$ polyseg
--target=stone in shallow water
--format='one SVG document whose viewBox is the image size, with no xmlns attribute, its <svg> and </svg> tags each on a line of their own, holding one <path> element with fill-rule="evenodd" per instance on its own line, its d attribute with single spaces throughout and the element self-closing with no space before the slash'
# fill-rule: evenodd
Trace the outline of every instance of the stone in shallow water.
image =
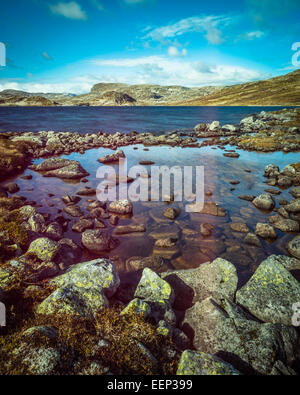
<svg viewBox="0 0 300 395">
<path fill-rule="evenodd" d="M 251 245 L 258 247 L 262 247 L 261 243 L 259 239 L 256 235 L 252 233 L 248 233 L 245 238 L 244 241 L 246 244 Z"/>
<path fill-rule="evenodd" d="M 278 218 L 280 219 L 274 223 L 274 227 L 284 232 L 298 232 L 299 230 L 299 224 L 298 222 L 291 219 L 282 219 Z"/>
<path fill-rule="evenodd" d="M 290 190 L 290 192 L 294 198 L 300 198 L 300 186 L 297 186 Z"/>
<path fill-rule="evenodd" d="M 300 259 L 300 236 L 298 235 L 299 236 L 295 236 L 292 240 L 287 243 L 287 249 L 290 254 L 295 257 L 299 259 Z"/>
<path fill-rule="evenodd" d="M 165 209 L 163 213 L 163 216 L 169 219 L 174 220 L 180 213 L 180 209 L 175 209 L 170 207 L 166 209 Z"/>
<path fill-rule="evenodd" d="M 119 161 L 120 158 L 125 158 L 125 155 L 123 151 L 121 150 L 119 150 L 114 153 L 101 157 L 97 160 L 101 163 L 109 163 L 117 161 Z"/>
<path fill-rule="evenodd" d="M 266 193 L 264 194 L 262 194 L 255 198 L 252 202 L 257 208 L 264 210 L 271 210 L 275 207 L 275 203 L 273 198 L 270 194 Z"/>
<path fill-rule="evenodd" d="M 126 265 L 128 271 L 134 270 L 137 271 L 143 269 L 147 267 L 151 268 L 153 270 L 157 270 L 161 268 L 164 264 L 164 260 L 161 256 L 153 255 L 154 256 L 144 257 L 132 257 L 128 259 L 127 258 Z"/>
<path fill-rule="evenodd" d="M 295 214 L 300 212 L 300 198 L 298 199 L 292 200 L 289 204 L 285 205 L 285 208 L 287 211 Z"/>
<path fill-rule="evenodd" d="M 230 223 L 230 226 L 232 230 L 236 232 L 249 233 L 250 231 L 249 227 L 244 223 Z"/>
<path fill-rule="evenodd" d="M 113 234 L 116 235 L 121 235 L 135 233 L 142 233 L 146 231 L 146 227 L 143 225 L 125 225 L 123 226 L 118 226 L 114 229 Z"/>
<path fill-rule="evenodd" d="M 133 208 L 133 207 L 132 203 L 127 200 L 119 200 L 117 201 L 111 202 L 109 206 L 109 211 L 112 212 L 119 214 L 132 214 Z"/>
<path fill-rule="evenodd" d="M 265 239 L 275 239 L 277 238 L 277 234 L 273 227 L 271 225 L 263 223 L 257 223 L 255 232 L 256 234 L 257 235 Z"/>
<path fill-rule="evenodd" d="M 65 212 L 73 217 L 79 217 L 83 216 L 83 212 L 81 210 L 79 206 L 75 205 L 67 205 L 69 206 L 65 206 L 64 209 Z"/>
<path fill-rule="evenodd" d="M 81 233 L 88 229 L 92 229 L 94 226 L 94 224 L 92 220 L 90 219 L 81 218 L 72 226 L 72 230 L 75 232 Z"/>
<path fill-rule="evenodd" d="M 86 230 L 82 235 L 82 245 L 90 251 L 96 254 L 99 253 L 112 250 L 118 246 L 119 242 L 115 239 L 111 237 L 108 233 L 99 229 L 95 229 L 97 230 Z"/>
</svg>

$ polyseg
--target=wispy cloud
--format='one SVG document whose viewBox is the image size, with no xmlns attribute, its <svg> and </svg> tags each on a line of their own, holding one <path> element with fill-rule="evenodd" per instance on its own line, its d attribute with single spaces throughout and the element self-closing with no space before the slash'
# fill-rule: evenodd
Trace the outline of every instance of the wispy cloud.
<svg viewBox="0 0 300 395">
<path fill-rule="evenodd" d="M 246 33 L 239 35 L 235 41 L 235 42 L 242 41 L 251 41 L 262 38 L 262 37 L 266 35 L 266 33 L 262 31 L 258 30 L 256 31 L 246 32 Z"/>
<path fill-rule="evenodd" d="M 49 61 L 53 60 L 51 56 L 46 52 L 42 52 L 42 56 L 47 60 Z"/>
<path fill-rule="evenodd" d="M 83 9 L 82 11 L 81 5 L 74 1 L 70 1 L 72 2 L 60 2 L 55 5 L 51 5 L 49 6 L 52 13 L 54 14 L 63 16 L 69 19 L 82 20 L 87 20 L 87 15 Z"/>
<path fill-rule="evenodd" d="M 105 9 L 104 5 L 102 4 L 103 3 L 97 0 L 90 0 L 92 4 L 93 5 L 100 11 L 104 11 Z"/>
<path fill-rule="evenodd" d="M 183 19 L 175 23 L 162 26 L 151 30 L 143 37 L 146 39 L 150 39 L 156 41 L 162 41 L 168 38 L 173 38 L 184 34 L 193 32 L 202 33 L 208 42 L 215 45 L 221 44 L 224 40 L 222 33 L 221 28 L 227 25 L 231 22 L 231 18 L 223 16 L 203 16 L 201 17 L 195 16 L 189 18 Z"/>
</svg>

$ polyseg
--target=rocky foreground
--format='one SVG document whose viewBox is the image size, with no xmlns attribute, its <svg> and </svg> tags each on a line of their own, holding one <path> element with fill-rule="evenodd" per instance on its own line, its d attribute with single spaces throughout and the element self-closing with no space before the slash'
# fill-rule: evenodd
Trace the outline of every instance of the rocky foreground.
<svg viewBox="0 0 300 395">
<path fill-rule="evenodd" d="M 230 223 L 231 231 L 246 235 L 241 242 L 260 248 L 263 240 L 275 240 L 279 231 L 294 236 L 286 245 L 286 255 L 273 255 L 262 261 L 246 284 L 240 284 L 236 269 L 229 259 L 217 258 L 194 269 L 166 271 L 158 274 L 162 264 L 162 258 L 152 256 L 141 259 L 134 257 L 127 262 L 136 271 L 138 280 L 133 289 L 121 283 L 115 263 L 111 260 L 102 258 L 84 262 L 83 250 L 100 255 L 117 247 L 119 235 L 145 231 L 143 224 L 118 226 L 118 216 L 132 214 L 133 206 L 129 201 L 118 201 L 107 204 L 89 198 L 88 215 L 84 215 L 77 203 L 82 197 L 92 197 L 96 191 L 86 187 L 73 196 L 63 196 L 64 212 L 75 219 L 72 230 L 81 235 L 81 246 L 64 236 L 68 222 L 62 213 L 55 218 L 40 213 L 37 207 L 16 194 L 19 186 L 15 183 L 6 183 L 0 191 L 0 301 L 6 304 L 8 321 L 0 340 L 0 374 L 229 374 L 295 375 L 300 373 L 300 346 L 299 319 L 300 285 L 298 280 L 300 267 L 300 238 L 299 234 L 300 212 L 300 163 L 293 163 L 281 169 L 275 164 L 268 165 L 263 171 L 268 188 L 257 196 L 243 195 L 238 198 L 248 201 L 258 210 L 274 214 L 251 231 L 246 223 Z M 185 146 L 225 145 L 229 143 L 235 145 L 247 138 L 250 145 L 239 147 L 252 150 L 258 139 L 271 141 L 266 150 L 298 151 L 300 147 L 299 134 L 299 109 L 255 115 L 242 120 L 240 125 L 198 124 L 190 136 L 175 132 L 160 136 L 133 133 L 129 135 L 79 134 L 46 132 L 34 133 L 7 133 L 1 136 L 1 176 L 5 178 L 28 166 L 46 177 L 55 177 L 67 180 L 83 180 L 89 175 L 79 162 L 55 157 L 62 154 L 103 146 L 116 149 L 129 144 Z M 212 203 L 204 205 L 204 213 L 214 216 L 226 216 L 226 210 Z M 163 250 L 172 247 L 176 239 L 158 237 L 154 247 Z M 291 195 L 290 201 L 281 200 L 277 207 L 273 197 L 282 188 L 288 188 Z M 109 163 L 125 155 L 121 149 L 99 159 L 99 163 Z M 171 221 L 177 217 L 178 212 L 170 207 L 161 214 Z M 213 230 L 208 224 L 201 224 L 201 235 L 206 236 Z M 115 226 L 113 236 L 105 231 L 108 221 Z M 237 160 L 239 155 L 234 149 L 223 153 Z M 30 165 L 32 158 L 45 158 L 39 165 Z"/>
</svg>

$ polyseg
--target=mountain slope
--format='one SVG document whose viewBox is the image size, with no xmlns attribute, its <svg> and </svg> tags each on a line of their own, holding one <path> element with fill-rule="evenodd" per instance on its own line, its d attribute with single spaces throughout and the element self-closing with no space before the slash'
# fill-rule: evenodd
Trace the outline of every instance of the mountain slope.
<svg viewBox="0 0 300 395">
<path fill-rule="evenodd" d="M 178 105 L 195 106 L 248 105 L 300 105 L 300 68 L 298 70 L 282 76 L 273 78 L 267 80 L 236 85 L 224 88 L 205 97 L 200 97 L 194 100 L 183 101 Z"/>
</svg>

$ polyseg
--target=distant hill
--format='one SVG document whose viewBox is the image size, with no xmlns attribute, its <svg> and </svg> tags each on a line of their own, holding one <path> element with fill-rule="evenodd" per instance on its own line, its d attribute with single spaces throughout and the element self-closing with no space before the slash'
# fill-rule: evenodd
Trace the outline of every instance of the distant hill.
<svg viewBox="0 0 300 395">
<path fill-rule="evenodd" d="M 230 106 L 234 105 L 238 106 L 249 105 L 300 105 L 300 69 L 285 75 L 262 81 L 240 84 L 224 88 L 205 97 L 195 99 L 186 101 L 182 101 L 179 105 L 196 106 L 222 106 L 226 105 Z"/>
<path fill-rule="evenodd" d="M 90 93 L 78 95 L 69 94 L 45 93 L 31 93 L 15 90 L 5 90 L 0 93 L 0 106 L 165 106 L 185 106 L 260 105 L 300 105 L 300 70 L 281 76 L 261 81 L 240 84 L 231 86 L 209 86 L 192 88 L 180 86 L 140 85 L 130 85 L 122 83 L 99 83 L 93 86 Z"/>
</svg>

